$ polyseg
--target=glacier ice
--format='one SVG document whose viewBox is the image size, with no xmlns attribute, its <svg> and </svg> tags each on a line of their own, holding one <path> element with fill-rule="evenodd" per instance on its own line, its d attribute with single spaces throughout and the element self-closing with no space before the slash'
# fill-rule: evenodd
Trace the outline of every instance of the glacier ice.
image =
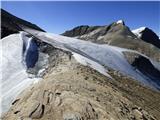
<svg viewBox="0 0 160 120">
<path fill-rule="evenodd" d="M 2 95 L 1 96 L 0 101 L 2 105 L 2 109 L 1 112 L 3 113 L 7 111 L 13 101 L 17 96 L 20 93 L 26 88 L 28 87 L 35 82 L 41 79 L 40 77 L 48 66 L 48 55 L 38 51 L 38 49 L 34 42 L 32 42 L 32 38 L 26 36 L 27 34 L 23 32 L 19 33 L 21 34 L 13 34 L 1 39 L 0 44 L 1 47 L 2 45 L 2 49 L 0 49 L 0 52 L 2 56 L 2 59 L 0 68 L 0 72 L 2 73 L 0 77 L 2 78 L 0 83 L 1 87 L 1 91 Z M 35 72 L 32 77 L 28 77 L 31 75 L 27 72 L 27 67 L 34 67 L 32 68 Z M 34 57 L 38 57 L 38 60 L 37 58 L 35 59 Z"/>
<path fill-rule="evenodd" d="M 20 37 L 22 38 L 23 42 L 23 54 L 22 54 L 24 62 L 27 68 L 27 69 L 32 68 L 34 67 L 38 60 L 39 53 L 38 48 L 38 46 L 36 42 L 33 38 L 34 37 L 27 37 L 27 34 L 24 32 L 20 32 Z"/>
</svg>

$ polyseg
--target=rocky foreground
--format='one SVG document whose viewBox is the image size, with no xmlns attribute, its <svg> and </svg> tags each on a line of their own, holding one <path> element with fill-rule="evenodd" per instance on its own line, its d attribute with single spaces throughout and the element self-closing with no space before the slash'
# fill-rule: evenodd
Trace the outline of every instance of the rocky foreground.
<svg viewBox="0 0 160 120">
<path fill-rule="evenodd" d="M 118 72 L 114 71 L 110 71 L 110 73 L 115 80 L 112 80 L 90 68 L 81 65 L 76 62 L 72 56 L 71 59 L 69 53 L 60 52 L 59 51 L 60 55 L 56 56 L 56 61 L 50 63 L 52 67 L 48 70 L 48 74 L 45 75 L 44 79 L 35 84 L 31 86 L 19 95 L 16 100 L 12 104 L 12 106 L 8 112 L 3 116 L 2 120 L 59 120 L 158 120 L 160 117 L 160 93 L 150 89 L 131 79 L 122 75 Z"/>
</svg>

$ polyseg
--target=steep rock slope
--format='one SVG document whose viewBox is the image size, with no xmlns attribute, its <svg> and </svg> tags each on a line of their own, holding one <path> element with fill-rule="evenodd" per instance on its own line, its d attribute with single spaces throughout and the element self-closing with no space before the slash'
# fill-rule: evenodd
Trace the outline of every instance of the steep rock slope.
<svg viewBox="0 0 160 120">
<path fill-rule="evenodd" d="M 145 41 L 154 45 L 159 48 L 160 48 L 160 40 L 158 36 L 150 29 L 146 27 L 143 27 L 133 30 L 132 31 L 137 37 Z"/>
<path fill-rule="evenodd" d="M 17 17 L 13 15 L 2 9 L 1 10 L 1 38 L 2 38 L 9 35 L 15 33 L 17 33 L 22 30 L 16 25 L 22 24 L 21 25 L 27 26 L 34 29 L 42 31 L 45 31 L 43 30 L 39 27 L 36 25 L 24 20 Z"/>
</svg>

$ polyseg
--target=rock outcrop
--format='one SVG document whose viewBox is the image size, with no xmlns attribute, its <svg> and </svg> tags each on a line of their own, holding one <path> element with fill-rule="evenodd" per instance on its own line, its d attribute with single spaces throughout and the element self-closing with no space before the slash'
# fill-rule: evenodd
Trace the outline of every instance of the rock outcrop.
<svg viewBox="0 0 160 120">
<path fill-rule="evenodd" d="M 147 42 L 159 48 L 160 48 L 160 40 L 158 36 L 159 35 L 155 35 L 157 34 L 155 33 L 150 29 L 146 27 L 142 27 L 138 29 L 132 31 L 137 37 L 145 41 L 146 42 Z"/>
<path fill-rule="evenodd" d="M 43 30 L 39 27 L 36 25 L 24 20 L 17 17 L 13 15 L 2 9 L 1 10 L 1 38 L 2 38 L 9 35 L 15 33 L 17 33 L 22 30 L 18 27 L 19 24 L 25 26 L 41 31 L 45 31 Z"/>
</svg>

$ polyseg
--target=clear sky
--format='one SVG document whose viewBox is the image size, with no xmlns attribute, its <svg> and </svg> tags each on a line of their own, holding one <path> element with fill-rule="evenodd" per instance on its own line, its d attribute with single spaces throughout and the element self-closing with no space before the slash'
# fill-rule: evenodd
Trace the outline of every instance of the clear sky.
<svg viewBox="0 0 160 120">
<path fill-rule="evenodd" d="M 110 1 L 102 2 L 87 2 L 83 1 L 79 2 L 66 2 L 46 1 L 32 2 L 34 1 L 19 2 L 3 1 L 1 5 L 3 5 L 1 7 L 11 13 L 21 18 L 36 24 L 48 32 L 57 33 L 63 33 L 63 32 L 72 28 L 79 25 L 107 25 L 111 23 L 120 19 L 124 20 L 127 26 L 128 26 L 132 29 L 134 29 L 142 26 L 146 26 L 150 28 L 158 34 L 160 35 L 160 2 L 146 2 L 142 1 L 140 2 L 132 1 L 134 2 L 129 1 L 121 2 L 108 2 Z"/>
</svg>

